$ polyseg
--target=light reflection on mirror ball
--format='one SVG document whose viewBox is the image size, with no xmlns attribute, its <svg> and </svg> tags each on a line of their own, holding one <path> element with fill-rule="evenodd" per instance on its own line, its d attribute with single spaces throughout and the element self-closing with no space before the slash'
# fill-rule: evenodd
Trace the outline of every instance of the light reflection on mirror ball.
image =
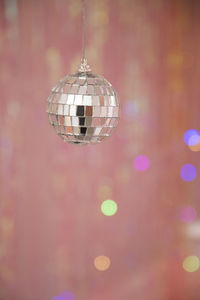
<svg viewBox="0 0 200 300">
<path fill-rule="evenodd" d="M 116 92 L 110 83 L 102 76 L 92 74 L 91 72 L 78 72 L 78 73 L 64 77 L 57 84 L 52 90 L 47 102 L 47 111 L 50 124 L 52 125 L 56 132 L 65 142 L 82 145 L 99 143 L 110 136 L 115 128 L 117 127 L 120 113 L 119 108 L 119 101 Z"/>
</svg>

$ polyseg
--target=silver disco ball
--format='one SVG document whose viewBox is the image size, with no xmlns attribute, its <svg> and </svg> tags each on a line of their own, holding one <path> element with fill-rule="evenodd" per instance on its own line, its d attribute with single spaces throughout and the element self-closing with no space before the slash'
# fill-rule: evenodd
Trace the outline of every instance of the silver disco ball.
<svg viewBox="0 0 200 300">
<path fill-rule="evenodd" d="M 60 80 L 52 90 L 48 99 L 47 110 L 49 121 L 59 136 L 66 142 L 74 144 L 92 144 L 99 143 L 110 136 L 117 125 L 119 120 L 119 101 L 116 93 L 111 84 L 103 77 L 92 73 L 85 60 L 81 65 L 78 72 L 75 74 L 67 76 Z"/>
</svg>

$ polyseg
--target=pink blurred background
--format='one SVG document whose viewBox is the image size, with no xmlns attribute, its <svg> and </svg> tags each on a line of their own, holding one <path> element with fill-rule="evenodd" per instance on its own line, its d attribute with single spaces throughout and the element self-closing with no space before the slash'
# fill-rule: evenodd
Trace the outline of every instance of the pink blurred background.
<svg viewBox="0 0 200 300">
<path fill-rule="evenodd" d="M 62 77 L 77 70 L 81 57 L 81 2 L 77 0 L 0 0 L 0 84 L 1 88 L 0 105 L 1 116 L 0 121 L 0 300 L 103 300 L 196 300 L 200 299 L 199 270 L 188 272 L 183 267 L 184 260 L 189 256 L 200 257 L 199 186 L 200 175 L 199 152 L 184 143 L 184 135 L 188 129 L 200 130 L 200 69 L 199 64 L 200 42 L 200 1 L 176 0 L 87 0 L 87 57 L 94 73 L 103 75 L 112 83 L 119 95 L 121 103 L 121 118 L 118 128 L 110 139 L 100 145 L 80 147 L 63 143 L 50 126 L 45 112 L 47 98 L 53 85 Z M 117 214 L 109 217 L 102 214 L 101 205 L 105 199 L 114 199 L 118 206 Z M 100 271 L 94 267 L 94 259 L 101 254 L 109 257 L 112 265 L 105 271 Z M 192 164 L 196 171 L 195 178 L 187 181 L 188 171 L 181 176 L 181 168 L 186 164 Z M 144 155 L 150 164 L 143 171 L 136 168 L 139 155 Z M 63 296 L 57 296 L 64 292 L 70 292 Z"/>
</svg>

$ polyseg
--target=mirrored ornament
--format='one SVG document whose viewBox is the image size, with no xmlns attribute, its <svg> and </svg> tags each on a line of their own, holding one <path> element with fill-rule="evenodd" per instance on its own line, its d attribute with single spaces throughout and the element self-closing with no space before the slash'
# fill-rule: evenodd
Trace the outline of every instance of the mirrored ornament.
<svg viewBox="0 0 200 300">
<path fill-rule="evenodd" d="M 52 90 L 47 102 L 47 110 L 49 122 L 53 127 L 58 135 L 66 142 L 73 144 L 77 144 L 82 145 L 99 143 L 110 136 L 118 124 L 119 119 L 120 107 L 118 97 L 112 85 L 102 76 L 96 75 L 92 73 L 86 59 L 83 60 L 77 73 L 67 76 L 60 80 Z"/>
</svg>

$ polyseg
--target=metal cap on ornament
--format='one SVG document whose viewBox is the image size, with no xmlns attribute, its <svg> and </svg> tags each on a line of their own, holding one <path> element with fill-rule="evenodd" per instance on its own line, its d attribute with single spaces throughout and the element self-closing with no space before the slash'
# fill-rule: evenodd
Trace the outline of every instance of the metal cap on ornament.
<svg viewBox="0 0 200 300">
<path fill-rule="evenodd" d="M 82 145 L 99 143 L 109 137 L 110 137 L 117 125 L 119 120 L 119 101 L 116 92 L 110 83 L 102 76 L 96 75 L 92 73 L 90 67 L 87 62 L 86 58 L 83 58 L 77 73 L 67 76 L 60 80 L 52 90 L 48 99 L 47 110 L 49 122 L 53 127 L 58 135 L 66 142 L 73 144 L 77 144 Z"/>
</svg>

